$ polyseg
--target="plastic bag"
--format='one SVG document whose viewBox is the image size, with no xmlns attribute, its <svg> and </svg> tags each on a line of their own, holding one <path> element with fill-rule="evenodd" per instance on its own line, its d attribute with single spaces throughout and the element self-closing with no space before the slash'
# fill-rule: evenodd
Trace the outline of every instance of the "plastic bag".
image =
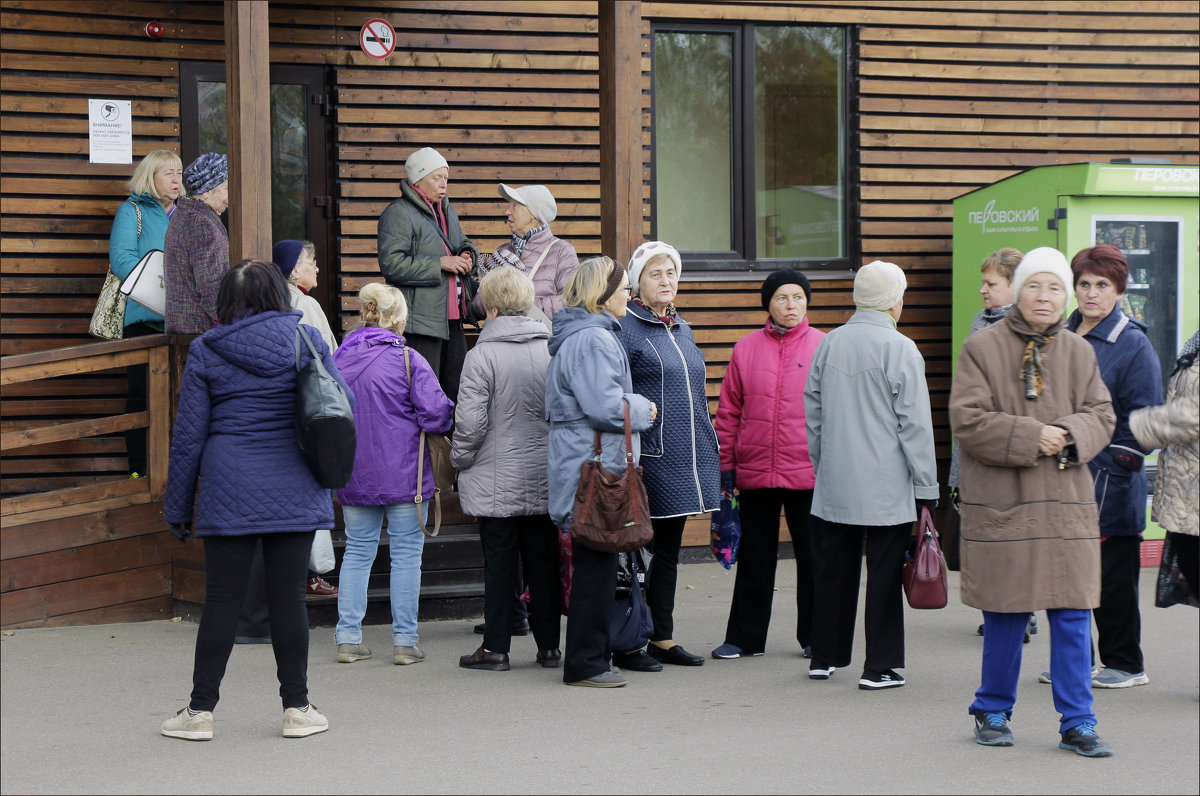
<svg viewBox="0 0 1200 796">
<path fill-rule="evenodd" d="M 330 530 L 316 530 L 310 556 L 309 569 L 320 574 L 330 573 L 336 565 Z"/>
<path fill-rule="evenodd" d="M 718 562 L 727 570 L 731 569 L 736 562 L 742 533 L 738 497 L 729 492 L 723 492 L 719 510 L 713 514 L 711 524 L 711 540 L 710 549 Z"/>
</svg>

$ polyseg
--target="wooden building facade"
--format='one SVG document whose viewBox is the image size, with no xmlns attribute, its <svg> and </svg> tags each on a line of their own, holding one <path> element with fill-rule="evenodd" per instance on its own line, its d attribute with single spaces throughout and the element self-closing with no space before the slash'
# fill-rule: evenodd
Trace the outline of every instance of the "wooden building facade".
<svg viewBox="0 0 1200 796">
<path fill-rule="evenodd" d="M 488 252 L 507 237 L 497 183 L 548 185 L 559 202 L 554 231 L 584 255 L 604 253 L 624 261 L 640 241 L 662 233 L 670 213 L 656 176 L 673 141 L 657 136 L 655 46 L 661 32 L 710 34 L 793 26 L 833 31 L 844 45 L 838 83 L 840 249 L 835 256 L 793 259 L 686 256 L 680 300 L 708 360 L 708 394 L 714 403 L 733 343 L 764 322 L 757 289 L 764 271 L 784 263 L 804 268 L 815 284 L 810 319 L 827 330 L 850 315 L 851 268 L 878 258 L 899 263 L 910 278 L 901 330 L 916 340 L 927 360 L 940 462 L 949 457 L 951 199 L 1031 166 L 1145 156 L 1200 163 L 1200 15 L 1194 2 L 1047 0 L 812 0 L 764 2 L 479 2 L 447 0 L 249 3 L 267 19 L 272 131 L 270 200 L 273 237 L 306 237 L 318 243 L 322 301 L 337 330 L 353 328 L 359 287 L 377 279 L 376 219 L 396 194 L 406 156 L 421 145 L 437 147 L 451 163 L 450 195 L 468 234 Z M 165 532 L 161 511 L 172 375 L 170 341 L 95 343 L 87 336 L 88 320 L 107 268 L 107 236 L 133 166 L 88 163 L 88 99 L 124 99 L 133 103 L 133 161 L 156 149 L 174 149 L 186 163 L 202 151 L 225 148 L 227 3 L 0 0 L 0 338 L 3 434 L 0 623 L 7 627 L 152 618 L 171 614 L 174 599 L 198 590 L 196 565 Z M 466 534 L 432 554 L 447 596 L 477 594 L 478 545 Z M 159 407 L 124 415 L 124 367 L 149 366 Z M 151 429 L 150 477 L 130 480 L 121 431 L 140 425 Z M 377 61 L 360 48 L 360 29 L 371 18 L 385 19 L 396 31 L 395 53 Z M 706 523 L 691 523 L 686 543 L 705 544 Z M 809 136 L 828 119 L 797 125 L 795 137 Z M 162 23 L 161 38 L 146 35 L 149 22 Z M 701 178 L 719 163 L 696 163 Z"/>
</svg>

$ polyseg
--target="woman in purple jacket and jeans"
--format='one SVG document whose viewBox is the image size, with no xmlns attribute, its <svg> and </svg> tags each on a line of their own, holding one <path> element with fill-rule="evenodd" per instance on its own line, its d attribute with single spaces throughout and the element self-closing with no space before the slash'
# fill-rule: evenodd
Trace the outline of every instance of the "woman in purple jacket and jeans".
<svg viewBox="0 0 1200 796">
<path fill-rule="evenodd" d="M 345 663 L 368 659 L 373 654 L 362 642 L 362 622 L 366 612 L 368 579 L 378 548 L 383 518 L 387 516 L 391 563 L 390 592 L 393 622 L 393 663 L 399 665 L 418 663 L 426 656 L 418 647 L 417 619 L 424 537 L 420 523 L 425 521 L 428 503 L 435 491 L 430 449 L 425 448 L 421 503 L 415 502 L 417 486 L 417 457 L 421 432 L 444 433 L 452 426 L 454 404 L 442 391 L 437 377 L 425 358 L 407 346 L 402 334 L 409 311 L 400 289 L 380 283 L 364 285 L 359 294 L 361 326 L 345 338 L 333 358 L 354 395 L 357 447 L 352 479 L 338 494 L 345 523 L 346 545 L 339 575 L 338 618 L 335 634 L 338 661 Z"/>
</svg>

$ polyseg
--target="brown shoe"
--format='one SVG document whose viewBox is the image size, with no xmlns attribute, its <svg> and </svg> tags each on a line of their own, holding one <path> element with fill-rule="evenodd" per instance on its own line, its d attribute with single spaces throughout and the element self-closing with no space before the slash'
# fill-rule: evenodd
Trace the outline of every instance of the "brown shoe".
<svg viewBox="0 0 1200 796">
<path fill-rule="evenodd" d="M 510 670 L 509 657 L 507 653 L 489 652 L 481 645 L 473 654 L 466 656 L 461 656 L 459 664 L 461 668 L 495 671 L 506 671 Z"/>
<path fill-rule="evenodd" d="M 336 596 L 338 593 L 338 588 L 327 582 L 321 576 L 317 575 L 309 579 L 307 585 L 307 594 L 317 596 Z"/>
<path fill-rule="evenodd" d="M 560 649 L 557 648 L 553 649 L 538 650 L 536 657 L 537 662 L 544 668 L 558 668 L 561 664 L 562 654 Z"/>
</svg>

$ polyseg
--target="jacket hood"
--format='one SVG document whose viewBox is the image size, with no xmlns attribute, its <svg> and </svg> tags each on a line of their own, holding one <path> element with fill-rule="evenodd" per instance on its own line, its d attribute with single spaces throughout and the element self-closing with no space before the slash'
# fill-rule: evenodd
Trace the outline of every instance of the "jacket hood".
<svg viewBox="0 0 1200 796">
<path fill-rule="evenodd" d="M 227 361 L 250 373 L 264 377 L 275 376 L 295 366 L 295 330 L 302 316 L 299 310 L 290 310 L 286 312 L 269 311 L 241 319 L 229 325 L 218 326 L 207 332 L 200 338 L 207 347 Z"/>
<path fill-rule="evenodd" d="M 347 382 L 355 381 L 358 377 L 372 362 L 377 355 L 381 355 L 384 346 L 391 346 L 401 348 L 406 345 L 405 339 L 392 331 L 378 327 L 360 327 L 346 336 L 334 355 L 334 359 L 339 371 Z"/>
<path fill-rule="evenodd" d="M 620 326 L 616 318 L 606 311 L 599 313 L 592 313 L 582 307 L 566 307 L 554 314 L 553 323 L 553 332 L 549 340 L 549 352 L 553 356 L 569 336 L 588 328 L 597 328 L 606 329 L 614 333 L 620 330 Z"/>
<path fill-rule="evenodd" d="M 486 322 L 478 338 L 477 343 L 492 342 L 507 342 L 524 343 L 537 338 L 550 338 L 550 332 L 542 322 L 526 316 L 500 316 Z"/>
</svg>

